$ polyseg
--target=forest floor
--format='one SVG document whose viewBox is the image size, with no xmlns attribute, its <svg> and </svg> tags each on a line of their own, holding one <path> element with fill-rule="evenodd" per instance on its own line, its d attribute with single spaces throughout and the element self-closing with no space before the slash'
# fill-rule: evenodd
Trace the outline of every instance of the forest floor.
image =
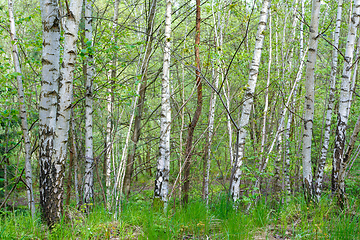
<svg viewBox="0 0 360 240">
<path fill-rule="evenodd" d="M 360 202 L 357 194 L 349 195 L 347 207 L 343 211 L 325 195 L 318 204 L 307 204 L 302 197 L 293 197 L 288 204 L 261 201 L 246 211 L 246 204 L 240 203 L 236 211 L 225 196 L 221 194 L 212 200 L 208 207 L 201 201 L 192 201 L 184 208 L 176 199 L 175 204 L 170 204 L 166 213 L 156 211 L 151 205 L 150 190 L 144 190 L 141 194 L 134 196 L 128 201 L 123 203 L 121 214 L 116 218 L 98 204 L 89 215 L 70 206 L 66 206 L 64 219 L 50 231 L 46 225 L 41 222 L 41 218 L 38 213 L 33 221 L 28 211 L 21 208 L 1 212 L 0 233 L 0 239 L 127 239 L 254 239 L 258 240 L 265 239 L 360 239 Z"/>
</svg>

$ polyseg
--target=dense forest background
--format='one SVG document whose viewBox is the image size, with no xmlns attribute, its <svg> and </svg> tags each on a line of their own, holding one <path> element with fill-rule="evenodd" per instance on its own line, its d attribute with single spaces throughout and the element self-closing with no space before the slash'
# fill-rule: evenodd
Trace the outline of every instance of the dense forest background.
<svg viewBox="0 0 360 240">
<path fill-rule="evenodd" d="M 286 219 L 277 224 L 270 223 L 272 209 L 299 204 L 316 216 L 318 208 L 329 229 L 332 223 L 324 217 L 327 211 L 342 217 L 345 225 L 359 216 L 357 199 L 360 189 L 359 143 L 355 140 L 360 129 L 358 82 L 359 38 L 356 34 L 360 16 L 360 1 L 352 1 L 258 0 L 164 1 L 151 0 L 109 1 L 78 1 L 74 0 L 44 1 L 6 1 L 0 0 L 0 202 L 3 213 L 17 209 L 29 209 L 33 218 L 37 216 L 52 228 L 66 216 L 72 221 L 80 221 L 74 212 L 88 216 L 99 211 L 105 211 L 100 220 L 108 219 L 110 214 L 118 219 L 130 217 L 129 209 L 145 203 L 155 209 L 154 215 L 143 217 L 150 221 L 171 210 L 193 208 L 184 213 L 188 217 L 215 208 L 223 214 L 234 213 L 228 220 L 244 224 L 252 220 L 235 218 L 236 214 L 267 220 L 253 227 L 281 225 L 281 230 L 273 226 L 271 236 L 296 237 L 295 224 L 290 231 L 286 221 L 294 223 L 302 210 L 282 209 Z M 178 232 L 167 232 L 167 240 L 177 236 L 210 236 L 223 231 L 220 220 L 212 221 L 209 212 L 203 220 L 204 231 L 198 223 L 179 226 Z M 57 19 L 59 40 L 57 68 L 61 76 L 52 83 L 47 78 L 52 71 L 44 49 L 55 42 L 49 38 L 55 25 L 48 25 L 52 17 Z M 135 224 L 121 229 L 135 238 L 148 235 L 146 227 L 135 228 Z M 346 230 L 339 235 L 327 233 L 323 226 L 313 225 L 321 239 L 338 239 Z M 54 131 L 45 131 L 46 121 L 52 113 L 58 124 Z M 43 99 L 53 95 L 55 100 L 47 116 Z M 231 239 L 252 238 L 254 233 L 241 228 L 244 235 L 229 235 Z M 163 225 L 159 223 L 152 239 L 162 239 Z M 348 240 L 359 233 L 359 226 L 347 224 L 352 227 Z M 116 233 L 98 229 L 102 236 L 112 237 Z M 304 238 L 315 239 L 311 229 Z M 46 84 L 57 88 L 46 93 Z M 54 7 L 54 11 L 45 10 L 48 5 Z M 54 140 L 47 142 L 50 132 Z M 106 229 L 117 225 L 112 222 Z"/>
</svg>

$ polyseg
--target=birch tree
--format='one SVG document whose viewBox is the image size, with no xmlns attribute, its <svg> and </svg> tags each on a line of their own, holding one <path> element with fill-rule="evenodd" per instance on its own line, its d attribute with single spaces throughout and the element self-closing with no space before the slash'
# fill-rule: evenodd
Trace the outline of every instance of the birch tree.
<svg viewBox="0 0 360 240">
<path fill-rule="evenodd" d="M 57 0 L 41 0 L 40 3 L 43 33 L 42 71 L 42 76 L 39 109 L 39 151 L 40 177 L 39 181 L 40 189 L 40 204 L 42 215 L 46 222 L 50 225 L 59 220 L 61 215 L 62 209 L 61 196 L 59 193 L 62 191 L 60 186 L 57 184 L 56 172 L 62 169 L 57 169 L 55 163 L 56 158 L 53 158 L 54 148 L 54 134 L 56 130 L 56 122 L 58 87 L 58 83 L 60 76 L 60 18 Z"/>
<path fill-rule="evenodd" d="M 94 196 L 93 183 L 94 174 L 93 172 L 94 168 L 93 147 L 93 87 L 94 68 L 93 61 L 92 50 L 89 51 L 86 61 L 86 81 L 85 86 L 86 90 L 85 97 L 85 166 L 84 185 L 83 189 L 84 197 L 83 203 L 84 202 L 88 208 Z M 92 6 L 90 0 L 86 0 L 85 5 L 85 11 L 84 15 L 85 21 L 85 40 L 87 45 L 90 49 L 93 47 L 92 24 Z"/>
<path fill-rule="evenodd" d="M 305 197 L 309 202 L 312 196 L 312 174 L 311 153 L 312 133 L 313 129 L 314 107 L 314 82 L 315 78 L 314 74 L 316 61 L 318 38 L 319 17 L 321 1 L 319 0 L 313 0 L 312 5 L 312 11 L 310 27 L 309 41 L 308 58 L 306 67 L 305 84 L 305 88 L 306 92 L 305 97 L 305 103 L 304 110 L 305 108 L 304 121 L 303 146 L 302 153 L 303 178 L 303 182 Z"/>
<path fill-rule="evenodd" d="M 157 170 L 155 182 L 154 197 L 154 203 L 158 199 L 162 201 L 164 206 L 165 211 L 167 207 L 168 186 L 170 166 L 170 127 L 171 121 L 170 90 L 170 69 L 171 47 L 171 18 L 172 4 L 171 0 L 166 0 L 165 26 L 164 43 L 164 52 L 163 73 L 162 82 L 161 101 L 160 130 L 160 138 L 159 151 L 160 155 L 158 159 L 157 166 Z"/>
<path fill-rule="evenodd" d="M 340 191 L 338 183 L 339 175 L 340 168 L 343 163 L 344 157 L 345 141 L 345 137 L 348 120 L 349 116 L 349 112 L 351 97 L 350 89 L 351 83 L 351 74 L 353 63 L 353 55 L 356 36 L 357 29 L 359 24 L 360 6 L 360 0 L 354 0 L 354 4 L 352 16 L 348 32 L 345 55 L 345 60 L 342 75 L 341 83 L 339 104 L 337 124 L 335 142 L 333 159 L 332 178 L 332 189 L 333 193 Z"/>
<path fill-rule="evenodd" d="M 68 135 L 73 93 L 73 82 L 76 54 L 76 44 L 82 5 L 82 1 L 78 0 L 74 0 L 67 4 L 67 11 L 66 18 L 64 22 L 64 49 L 62 66 L 60 75 L 60 22 L 58 4 L 57 0 L 45 0 L 40 2 L 43 26 L 42 84 L 39 107 L 39 115 L 40 121 L 39 125 L 40 139 L 40 203 L 43 215 L 47 223 L 51 226 L 56 222 L 60 220 L 62 213 L 64 188 L 63 190 L 63 183 L 67 150 Z"/>
<path fill-rule="evenodd" d="M 343 1 L 339 0 L 338 5 L 337 11 L 336 26 L 335 26 L 333 46 L 334 47 L 332 55 L 332 65 L 330 79 L 327 109 L 326 112 L 325 128 L 324 133 L 324 138 L 320 158 L 319 158 L 314 186 L 315 196 L 318 201 L 320 200 L 322 188 L 325 164 L 329 146 L 331 121 L 334 106 L 335 96 L 336 76 L 337 72 L 338 56 L 339 41 L 341 21 Z"/>
<path fill-rule="evenodd" d="M 234 162 L 234 174 L 232 178 L 230 193 L 233 200 L 235 201 L 239 198 L 240 194 L 240 180 L 242 172 L 241 169 L 243 163 L 244 157 L 245 143 L 247 134 L 246 127 L 249 123 L 249 119 L 251 111 L 253 104 L 253 99 L 255 91 L 256 84 L 259 71 L 259 67 L 261 56 L 264 38 L 264 32 L 266 28 L 269 9 L 270 7 L 270 0 L 264 0 L 262 5 L 256 38 L 255 47 L 253 57 L 250 68 L 249 78 L 244 95 L 244 101 L 242 105 L 242 110 L 239 127 L 240 127 L 239 136 L 238 149 L 238 153 L 236 158 Z"/>
<path fill-rule="evenodd" d="M 16 78 L 17 80 L 17 89 L 18 93 L 19 109 L 24 142 L 25 148 L 25 169 L 27 189 L 28 206 L 34 219 L 35 215 L 35 207 L 33 189 L 32 177 L 31 156 L 31 145 L 29 131 L 27 116 L 27 112 L 25 104 L 24 95 L 24 90 L 22 80 L 22 74 L 20 65 L 19 54 L 17 46 L 17 38 L 16 31 L 15 20 L 13 12 L 13 4 L 12 0 L 8 0 L 9 17 L 10 27 L 10 32 L 12 44 L 12 53 L 15 71 L 17 74 Z"/>
</svg>

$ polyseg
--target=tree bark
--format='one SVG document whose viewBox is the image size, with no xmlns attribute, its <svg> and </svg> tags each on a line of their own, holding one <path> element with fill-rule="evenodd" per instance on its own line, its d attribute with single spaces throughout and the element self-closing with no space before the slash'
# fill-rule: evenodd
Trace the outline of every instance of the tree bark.
<svg viewBox="0 0 360 240">
<path fill-rule="evenodd" d="M 329 146 L 331 121 L 334 106 L 335 96 L 336 76 L 337 72 L 338 56 L 338 52 L 340 31 L 342 11 L 343 0 L 339 0 L 338 4 L 336 24 L 335 28 L 334 37 L 334 44 L 333 42 L 334 47 L 332 57 L 332 66 L 330 80 L 329 94 L 328 99 L 328 103 L 326 113 L 325 127 L 323 145 L 321 151 L 321 155 L 318 161 L 317 171 L 315 180 L 314 185 L 315 196 L 318 202 L 320 199 L 321 195 L 325 164 Z"/>
<path fill-rule="evenodd" d="M 314 73 L 315 69 L 318 39 L 319 14 L 320 12 L 320 0 L 313 0 L 312 7 L 312 13 L 310 27 L 308 58 L 306 67 L 305 86 L 306 92 L 305 99 L 305 103 L 304 110 L 305 108 L 304 122 L 303 145 L 302 154 L 303 176 L 303 180 L 304 194 L 307 201 L 311 200 L 313 194 L 312 175 L 311 151 L 312 135 L 313 128 L 314 106 L 314 82 L 315 78 Z"/>
<path fill-rule="evenodd" d="M 190 178 L 191 154 L 194 131 L 200 117 L 202 109 L 202 84 L 200 74 L 201 70 L 200 69 L 200 53 L 199 49 L 200 39 L 200 31 L 201 15 L 200 0 L 196 0 L 196 24 L 195 31 L 196 29 L 195 42 L 195 64 L 196 72 L 195 70 L 196 75 L 197 97 L 197 107 L 195 111 L 194 115 L 188 128 L 188 134 L 186 143 L 185 158 L 184 164 L 183 189 L 183 203 L 186 204 L 188 203 L 190 184 Z"/>
<path fill-rule="evenodd" d="M 338 184 L 339 176 L 339 172 L 344 160 L 345 136 L 349 116 L 349 112 L 351 97 L 350 89 L 351 81 L 351 73 L 353 62 L 353 55 L 356 36 L 357 28 L 359 24 L 360 6 L 360 0 L 355 0 L 351 22 L 349 26 L 345 55 L 345 59 L 342 76 L 340 95 L 338 115 L 335 142 L 333 159 L 332 178 L 332 192 L 334 193 L 340 190 Z"/>
<path fill-rule="evenodd" d="M 39 109 L 39 115 L 40 121 L 39 125 L 40 145 L 40 203 L 44 219 L 50 226 L 59 221 L 63 210 L 63 198 L 64 190 L 63 183 L 67 150 L 68 134 L 73 91 L 73 81 L 76 53 L 76 45 L 79 22 L 81 13 L 82 1 L 78 0 L 71 1 L 67 9 L 66 18 L 64 22 L 64 49 L 61 76 L 59 71 L 60 55 L 60 20 L 57 0 L 44 0 L 40 2 L 43 26 L 42 86 L 41 91 Z"/>
<path fill-rule="evenodd" d="M 242 174 L 241 167 L 243 163 L 244 157 L 245 144 L 247 133 L 245 127 L 249 124 L 249 120 L 250 114 L 253 104 L 253 98 L 255 91 L 256 84 L 259 71 L 259 67 L 261 56 L 264 38 L 264 32 L 266 28 L 269 9 L 271 0 L 264 0 L 262 6 L 258 28 L 256 36 L 255 48 L 251 65 L 250 70 L 249 78 L 246 90 L 244 96 L 244 101 L 242 105 L 242 110 L 239 127 L 240 127 L 237 159 L 235 159 L 235 170 L 231 184 L 231 196 L 233 201 L 237 201 L 240 196 L 240 179 Z"/>
<path fill-rule="evenodd" d="M 23 134 L 25 149 L 25 170 L 27 189 L 28 206 L 31 212 L 32 218 L 36 217 L 35 216 L 35 206 L 33 192 L 32 176 L 31 157 L 31 145 L 28 124 L 27 118 L 27 114 L 24 97 L 24 92 L 22 80 L 22 75 L 19 58 L 19 54 L 17 46 L 17 38 L 16 33 L 15 20 L 13 12 L 13 4 L 12 0 L 8 0 L 9 15 L 10 27 L 10 32 L 12 44 L 12 53 L 15 71 L 17 74 L 16 78 L 17 80 L 18 93 L 19 109 L 20 114 L 21 124 Z"/>
<path fill-rule="evenodd" d="M 86 69 L 86 81 L 85 86 L 86 90 L 85 97 L 85 170 L 84 179 L 83 196 L 84 200 L 83 201 L 86 205 L 86 209 L 89 210 L 94 197 L 94 168 L 93 145 L 93 84 L 94 70 L 92 50 L 93 45 L 92 24 L 92 3 L 90 0 L 86 0 L 85 5 L 85 36 L 86 46 L 89 50 L 85 65 Z"/>
<path fill-rule="evenodd" d="M 53 158 L 54 148 L 54 136 L 56 129 L 56 122 L 58 87 L 58 83 L 60 76 L 60 18 L 57 0 L 41 0 L 40 3 L 43 33 L 42 71 L 42 77 L 39 107 L 39 148 L 40 178 L 39 182 L 40 192 L 40 205 L 43 219 L 51 226 L 60 219 L 62 211 L 62 207 L 60 191 L 56 183 L 56 174 L 57 170 L 55 166 L 55 159 Z"/>
<path fill-rule="evenodd" d="M 157 170 L 155 182 L 154 197 L 154 204 L 157 198 L 162 201 L 165 212 L 167 208 L 168 184 L 169 180 L 170 162 L 170 129 L 171 125 L 170 86 L 170 70 L 171 48 L 171 24 L 172 4 L 171 0 L 166 0 L 165 26 L 165 30 L 164 53 L 163 72 L 162 83 L 161 106 L 160 127 L 160 138 L 159 151 L 160 155 L 158 159 L 157 166 Z"/>
</svg>

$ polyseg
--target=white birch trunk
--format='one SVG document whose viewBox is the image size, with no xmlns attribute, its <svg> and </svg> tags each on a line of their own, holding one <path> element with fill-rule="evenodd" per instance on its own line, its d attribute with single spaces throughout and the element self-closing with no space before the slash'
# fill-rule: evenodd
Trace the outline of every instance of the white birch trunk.
<svg viewBox="0 0 360 240">
<path fill-rule="evenodd" d="M 69 7 L 64 24 L 64 46 L 63 59 L 61 71 L 61 75 L 59 84 L 58 103 L 56 125 L 56 133 L 54 139 L 54 156 L 55 184 L 57 188 L 55 192 L 59 200 L 59 206 L 62 210 L 62 202 L 64 190 L 63 187 L 63 182 L 65 171 L 65 164 L 67 156 L 67 151 L 70 121 L 71 112 L 73 97 L 73 82 L 75 66 L 75 60 L 77 55 L 76 50 L 76 45 L 79 23 L 81 15 L 82 4 L 82 0 L 74 0 L 70 2 Z"/>
<path fill-rule="evenodd" d="M 86 90 L 85 97 L 85 165 L 84 186 L 83 190 L 84 196 L 84 203 L 88 209 L 89 208 L 89 204 L 93 201 L 94 193 L 93 187 L 94 177 L 93 139 L 93 117 L 92 119 L 93 111 L 93 82 L 94 72 L 93 59 L 92 52 L 90 52 L 86 60 L 86 81 L 85 86 Z M 90 0 L 86 0 L 85 5 L 85 15 L 84 13 L 85 21 L 85 40 L 88 47 L 93 47 L 92 24 L 92 3 Z M 91 44 L 88 43 L 91 42 Z"/>
<path fill-rule="evenodd" d="M 159 151 L 160 155 L 157 164 L 157 172 L 155 181 L 154 200 L 159 199 L 163 202 L 164 210 L 165 212 L 167 208 L 168 184 L 169 180 L 170 162 L 170 126 L 171 122 L 170 89 L 170 69 L 171 47 L 171 18 L 172 4 L 171 0 L 166 0 L 165 27 L 165 34 L 164 51 L 163 72 L 162 83 L 161 102 L 160 131 L 160 138 Z"/>
<path fill-rule="evenodd" d="M 318 41 L 317 42 L 318 36 L 319 17 L 320 9 L 320 0 L 313 0 L 312 7 L 312 13 L 310 27 L 308 58 L 306 67 L 305 86 L 306 93 L 305 98 L 305 103 L 304 110 L 305 108 L 304 121 L 303 146 L 302 153 L 303 177 L 303 183 L 305 194 L 305 196 L 309 201 L 312 196 L 313 192 L 312 181 L 312 172 L 311 153 L 312 133 L 313 129 L 314 103 L 314 81 L 315 77 L 314 75 L 316 60 L 317 49 Z"/>
<path fill-rule="evenodd" d="M 253 102 L 253 98 L 255 91 L 258 73 L 264 38 L 264 32 L 266 27 L 268 14 L 270 6 L 270 0 L 264 0 L 261 11 L 257 34 L 256 35 L 255 49 L 250 69 L 249 79 L 248 82 L 244 97 L 245 100 L 242 106 L 242 112 L 239 127 L 240 127 L 238 147 L 238 155 L 235 161 L 235 170 L 231 185 L 231 195 L 233 200 L 235 201 L 239 198 L 240 194 L 240 180 L 242 172 L 241 169 L 243 162 L 245 146 L 245 142 L 247 133 L 245 128 L 249 122 L 250 113 L 252 108 Z"/>
<path fill-rule="evenodd" d="M 263 156 L 264 156 L 265 143 L 266 139 L 266 127 L 267 119 L 269 104 L 269 91 L 271 74 L 272 54 L 272 21 L 271 9 L 269 9 L 269 59 L 268 63 L 267 80 L 265 94 L 265 101 L 263 118 L 263 122 L 261 142 L 261 146 L 260 151 Z M 259 169 L 260 168 L 261 170 L 261 165 L 264 163 L 260 163 Z"/>
<path fill-rule="evenodd" d="M 39 108 L 39 151 L 40 177 L 39 181 L 40 193 L 40 202 L 41 210 L 44 220 L 50 225 L 59 220 L 61 216 L 62 208 L 60 190 L 55 184 L 56 180 L 55 171 L 55 159 L 53 158 L 54 136 L 56 129 L 57 100 L 58 92 L 58 83 L 60 76 L 60 20 L 57 0 L 41 0 L 40 3 L 43 32 L 42 72 L 42 77 L 40 97 Z"/>
<path fill-rule="evenodd" d="M 31 157 L 31 145 L 28 127 L 26 106 L 25 105 L 23 84 L 22 83 L 22 75 L 19 58 L 19 54 L 17 46 L 17 40 L 15 22 L 13 11 L 13 4 L 12 0 L 8 0 L 9 15 L 10 27 L 10 32 L 12 44 L 12 53 L 15 71 L 18 75 L 16 76 L 18 89 L 18 94 L 19 108 L 22 129 L 24 141 L 25 149 L 25 169 L 27 189 L 28 206 L 31 212 L 33 219 L 35 216 L 35 206 L 33 192 L 32 176 Z"/>
<path fill-rule="evenodd" d="M 351 83 L 351 68 L 353 65 L 353 55 L 357 28 L 359 24 L 360 6 L 360 0 L 355 0 L 354 2 L 353 13 L 349 27 L 346 46 L 344 67 L 343 69 L 341 85 L 338 115 L 338 121 L 337 125 L 335 143 L 334 150 L 334 154 L 332 174 L 332 191 L 335 192 L 339 190 L 338 186 L 338 182 L 340 167 L 343 162 L 345 143 L 345 137 L 349 114 L 350 103 L 351 99 L 350 87 Z"/>
<path fill-rule="evenodd" d="M 332 67 L 331 71 L 330 80 L 328 103 L 326 113 L 325 127 L 323 145 L 321 151 L 321 155 L 319 159 L 318 164 L 316 176 L 314 185 L 315 197 L 319 202 L 321 195 L 325 164 L 329 146 L 331 121 L 334 106 L 335 96 L 335 90 L 337 69 L 338 59 L 338 52 L 340 31 L 342 11 L 343 0 L 339 0 L 338 4 L 336 24 L 335 29 L 334 36 L 334 40 L 333 44 L 335 48 L 333 49 L 332 62 Z"/>
</svg>

